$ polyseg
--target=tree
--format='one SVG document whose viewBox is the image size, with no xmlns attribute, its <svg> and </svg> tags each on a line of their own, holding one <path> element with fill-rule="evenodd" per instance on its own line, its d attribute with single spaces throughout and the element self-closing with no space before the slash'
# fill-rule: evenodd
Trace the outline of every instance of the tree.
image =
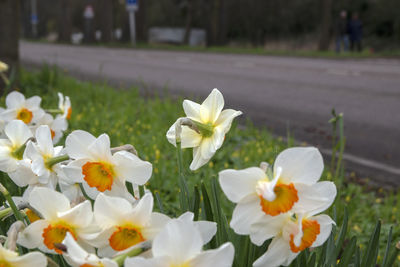
<svg viewBox="0 0 400 267">
<path fill-rule="evenodd" d="M 320 51 L 324 51 L 329 49 L 330 37 L 330 32 L 332 20 L 332 0 L 324 0 L 322 6 L 322 13 L 321 11 L 322 17 L 321 30 L 319 44 L 319 49 Z"/>
<path fill-rule="evenodd" d="M 71 35 L 72 31 L 72 25 L 71 12 L 72 14 L 71 0 L 60 0 L 60 4 L 59 27 L 59 40 L 63 42 L 70 42 Z"/>
<path fill-rule="evenodd" d="M 0 0 L 0 60 L 5 62 L 9 65 L 11 70 L 17 71 L 19 67 L 19 44 L 20 22 L 20 18 L 19 14 L 20 8 L 20 0 Z M 1 89 L 5 86 L 0 86 Z"/>
<path fill-rule="evenodd" d="M 98 22 L 100 30 L 101 30 L 102 36 L 101 38 L 103 42 L 111 42 L 113 38 L 113 9 L 114 11 L 113 1 L 109 0 L 98 0 L 98 6 L 97 10 L 96 21 Z"/>
</svg>

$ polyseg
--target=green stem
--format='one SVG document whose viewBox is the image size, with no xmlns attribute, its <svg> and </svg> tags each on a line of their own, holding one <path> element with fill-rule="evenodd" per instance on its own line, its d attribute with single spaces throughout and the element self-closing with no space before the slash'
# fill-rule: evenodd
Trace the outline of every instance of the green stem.
<svg viewBox="0 0 400 267">
<path fill-rule="evenodd" d="M 119 265 L 117 266 L 123 266 L 124 264 L 125 259 L 128 257 L 132 257 L 137 256 L 147 250 L 151 248 L 150 243 L 147 241 L 145 241 L 138 245 L 140 247 L 131 250 L 124 254 L 114 257 L 113 260 L 114 261 Z"/>
<path fill-rule="evenodd" d="M 82 183 L 79 183 L 79 186 L 85 198 L 91 202 L 93 208 L 94 202 L 94 200 L 89 197 L 85 191 L 83 186 Z"/>
<path fill-rule="evenodd" d="M 2 209 L 0 212 L 0 220 L 1 220 L 9 215 L 13 212 L 11 208 L 9 206 L 8 208 Z"/>
<path fill-rule="evenodd" d="M 183 162 L 182 155 L 181 142 L 176 142 L 177 151 L 177 155 L 178 169 L 179 175 L 180 195 L 180 201 L 182 212 L 188 211 L 189 209 L 189 200 L 188 191 L 184 176 L 183 169 Z"/>
<path fill-rule="evenodd" d="M 15 203 L 12 199 L 11 195 L 10 195 L 8 190 L 0 183 L 0 191 L 3 195 L 7 201 L 10 206 L 10 207 L 12 210 L 16 219 L 21 221 L 24 222 L 24 218 L 22 214 L 20 212 L 15 204 Z"/>
<path fill-rule="evenodd" d="M 7 87 L 8 85 L 9 87 L 10 82 L 6 75 L 2 72 L 0 72 L 0 75 Z"/>
<path fill-rule="evenodd" d="M 60 163 L 61 162 L 66 161 L 70 159 L 68 155 L 66 154 L 64 155 L 58 156 L 47 159 L 45 162 L 46 167 L 50 168 L 56 164 Z"/>
<path fill-rule="evenodd" d="M 59 114 L 64 114 L 62 113 L 64 112 L 59 109 L 48 109 L 44 111 L 47 111 L 45 112 Z"/>
</svg>

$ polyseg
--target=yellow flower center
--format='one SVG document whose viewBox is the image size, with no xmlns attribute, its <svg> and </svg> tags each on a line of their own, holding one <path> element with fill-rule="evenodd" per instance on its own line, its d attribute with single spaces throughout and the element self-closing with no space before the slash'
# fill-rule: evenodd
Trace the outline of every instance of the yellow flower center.
<svg viewBox="0 0 400 267">
<path fill-rule="evenodd" d="M 130 226 L 125 226 L 123 227 L 117 227 L 117 230 L 113 232 L 109 239 L 109 243 L 111 247 L 112 248 L 117 251 L 121 251 L 133 246 L 144 241 L 146 241 L 145 240 L 141 233 L 137 228 Z"/>
<path fill-rule="evenodd" d="M 292 183 L 288 185 L 286 184 L 278 184 L 274 188 L 275 198 L 272 202 L 265 199 L 262 195 L 259 195 L 260 199 L 260 204 L 264 212 L 269 215 L 274 216 L 284 213 L 288 211 L 293 207 L 294 203 L 298 201 L 298 194 L 296 189 Z"/>
<path fill-rule="evenodd" d="M 82 174 L 84 175 L 84 179 L 90 187 L 96 187 L 98 191 L 103 192 L 106 190 L 111 190 L 115 174 L 114 173 L 113 166 L 109 164 L 100 162 L 88 162 L 82 166 Z"/>
<path fill-rule="evenodd" d="M 68 120 L 70 120 L 72 112 L 72 108 L 70 107 L 69 106 L 66 118 Z"/>
<path fill-rule="evenodd" d="M 296 253 L 304 250 L 312 245 L 320 233 L 320 226 L 318 222 L 314 220 L 306 220 L 306 219 L 302 221 L 302 228 L 303 236 L 302 236 L 300 245 L 298 247 L 294 242 L 294 236 L 292 233 L 290 236 L 290 248 L 292 252 Z"/>
<path fill-rule="evenodd" d="M 33 117 L 33 113 L 29 110 L 25 108 L 23 108 L 19 110 L 17 114 L 17 119 L 22 121 L 27 124 L 31 122 Z"/>
<path fill-rule="evenodd" d="M 46 228 L 43 231 L 42 236 L 44 239 L 43 243 L 47 246 L 46 247 L 57 252 L 57 253 L 62 254 L 62 251 L 55 247 L 55 243 L 56 244 L 62 243 L 62 242 L 65 238 L 67 232 L 70 232 L 72 236 L 73 236 L 75 240 L 77 239 L 73 230 L 73 228 L 66 224 L 62 223 L 60 224 L 50 225 Z"/>
<path fill-rule="evenodd" d="M 27 210 L 25 212 L 31 224 L 32 223 L 36 221 L 41 219 L 35 212 L 29 209 L 25 209 Z"/>
<path fill-rule="evenodd" d="M 12 265 L 8 262 L 4 260 L 0 260 L 0 267 L 12 267 Z"/>
</svg>

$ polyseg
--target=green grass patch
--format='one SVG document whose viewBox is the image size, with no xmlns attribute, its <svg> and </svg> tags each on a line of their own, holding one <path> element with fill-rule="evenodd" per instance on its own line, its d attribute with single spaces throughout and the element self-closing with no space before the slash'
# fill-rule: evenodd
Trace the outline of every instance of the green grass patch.
<svg viewBox="0 0 400 267">
<path fill-rule="evenodd" d="M 146 187 L 159 194 L 165 211 L 171 215 L 179 215 L 178 185 L 178 171 L 176 161 L 176 150 L 166 139 L 165 134 L 175 120 L 184 115 L 182 107 L 182 99 L 174 99 L 167 96 L 162 98 L 156 95 L 150 98 L 143 98 L 136 87 L 125 90 L 117 90 L 105 84 L 96 84 L 78 81 L 61 73 L 55 69 L 45 68 L 38 73 L 22 72 L 20 87 L 27 96 L 38 95 L 42 97 L 42 107 L 54 108 L 58 104 L 57 92 L 59 91 L 71 97 L 73 111 L 68 132 L 77 129 L 86 130 L 97 136 L 103 133 L 109 134 L 113 146 L 118 146 L 124 144 L 131 144 L 135 146 L 141 158 L 150 161 L 153 165 L 153 175 Z M 378 220 L 382 221 L 382 231 L 380 245 L 381 249 L 378 262 L 383 260 L 383 254 L 390 227 L 394 225 L 392 238 L 396 241 L 400 241 L 400 195 L 394 191 L 379 189 L 367 192 L 363 186 L 347 182 L 341 183 L 341 179 L 335 180 L 332 173 L 328 170 L 329 162 L 326 162 L 326 169 L 321 180 L 334 180 L 339 190 L 336 204 L 337 218 L 341 221 L 346 207 L 349 214 L 349 231 L 344 244 L 350 243 L 350 236 L 356 236 L 359 244 L 367 244 Z M 188 167 L 192 158 L 190 150 L 185 150 L 183 155 L 186 175 L 190 190 L 193 190 L 193 186 L 203 181 L 208 185 L 212 184 L 212 179 L 216 178 L 219 171 L 229 168 L 240 169 L 258 165 L 262 161 L 272 164 L 277 154 L 289 145 L 280 138 L 274 138 L 269 131 L 247 121 L 244 128 L 233 125 L 222 147 L 207 165 L 192 173 Z M 229 216 L 233 207 L 221 192 L 220 198 L 222 205 Z M 334 217 L 332 208 L 329 213 Z M 400 264 L 400 257 L 396 263 Z M 245 115 L 247 110 L 242 110 Z"/>
</svg>

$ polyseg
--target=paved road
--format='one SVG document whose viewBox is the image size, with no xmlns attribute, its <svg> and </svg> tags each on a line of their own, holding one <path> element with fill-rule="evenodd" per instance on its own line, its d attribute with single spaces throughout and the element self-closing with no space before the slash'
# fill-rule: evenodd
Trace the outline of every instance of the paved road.
<svg viewBox="0 0 400 267">
<path fill-rule="evenodd" d="M 42 62 L 54 63 L 74 74 L 91 78 L 99 78 L 127 85 L 138 84 L 149 90 L 160 90 L 166 86 L 172 93 L 181 94 L 190 97 L 194 95 L 204 97 L 215 87 L 219 88 L 224 94 L 227 106 L 242 110 L 260 126 L 267 126 L 277 134 L 285 136 L 288 127 L 296 139 L 329 149 L 330 126 L 328 122 L 333 107 L 339 112 L 343 112 L 345 117 L 345 130 L 347 138 L 347 160 L 349 167 L 392 185 L 400 185 L 400 61 L 385 59 L 343 60 L 316 59 L 204 53 L 155 51 L 66 46 L 22 42 L 20 46 L 21 58 L 24 63 L 38 64 Z"/>
</svg>

